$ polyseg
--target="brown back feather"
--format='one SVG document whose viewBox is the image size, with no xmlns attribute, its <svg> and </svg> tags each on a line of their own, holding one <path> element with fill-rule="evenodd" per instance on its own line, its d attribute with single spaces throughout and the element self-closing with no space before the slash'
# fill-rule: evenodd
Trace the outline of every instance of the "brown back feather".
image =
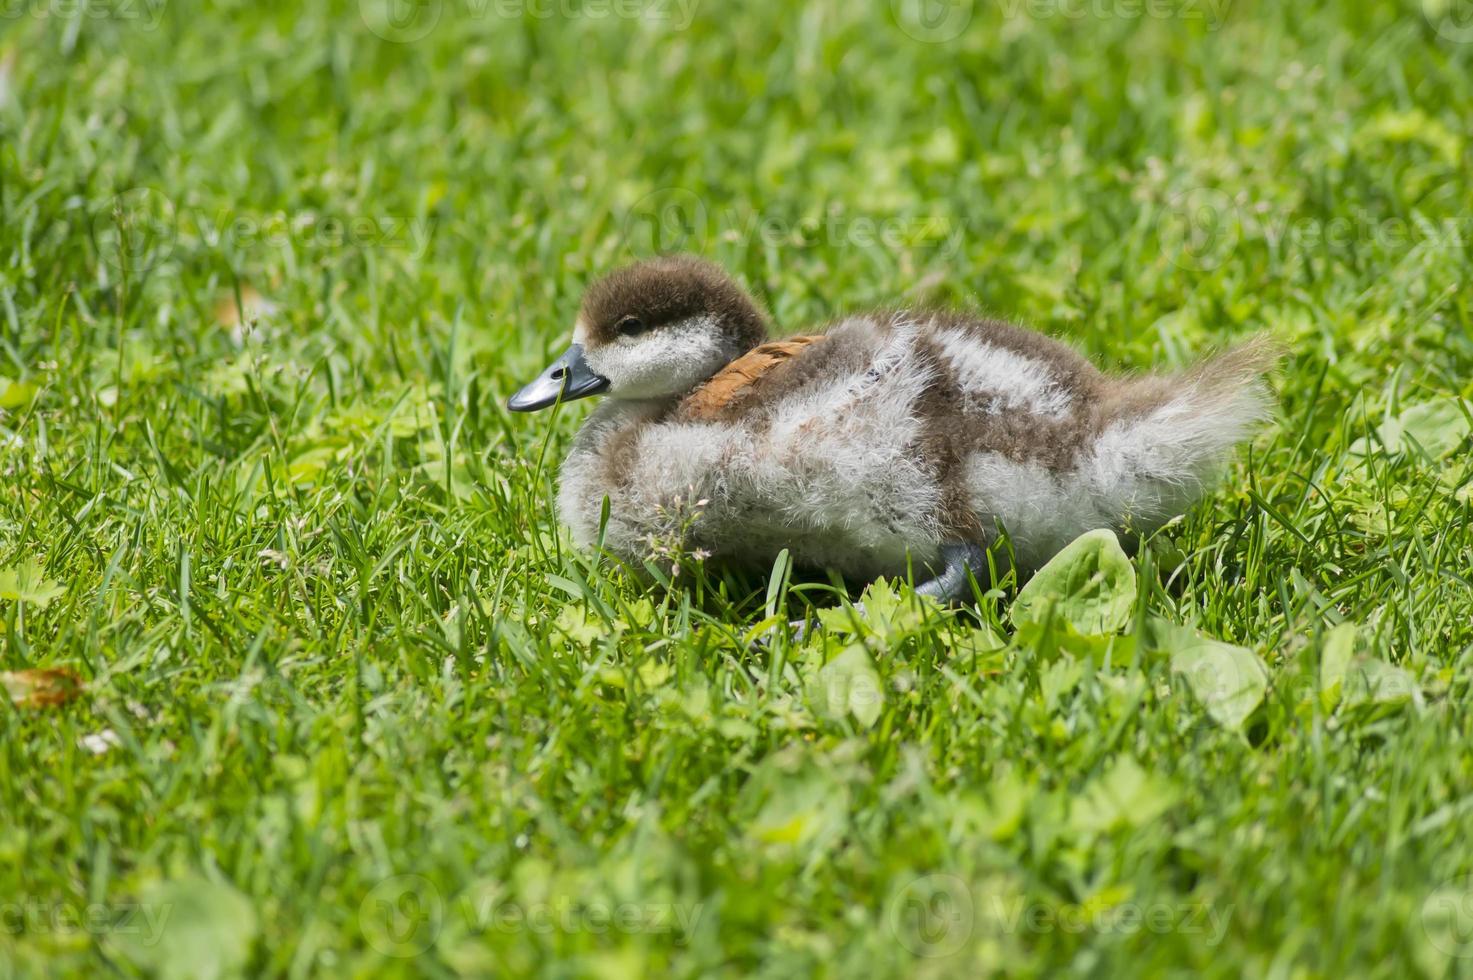
<svg viewBox="0 0 1473 980">
<path fill-rule="evenodd" d="M 686 398 L 679 407 L 678 414 L 682 418 L 695 421 L 714 421 L 719 419 L 756 386 L 763 377 L 783 367 L 814 344 L 826 339 L 826 335 L 804 335 L 764 344 L 732 362 Z"/>
</svg>

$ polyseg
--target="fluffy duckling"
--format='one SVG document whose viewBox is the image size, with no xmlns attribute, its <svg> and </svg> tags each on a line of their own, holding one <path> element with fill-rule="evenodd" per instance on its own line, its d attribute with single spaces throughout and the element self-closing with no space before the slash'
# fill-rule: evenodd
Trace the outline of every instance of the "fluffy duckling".
<svg viewBox="0 0 1473 980">
<path fill-rule="evenodd" d="M 970 595 L 968 572 L 986 581 L 985 549 L 1005 527 L 1022 571 L 1035 569 L 1081 532 L 1102 527 L 1138 533 L 1152 531 L 1193 504 L 1228 453 L 1271 409 L 1263 375 L 1275 356 L 1262 340 L 1228 351 L 1179 376 L 1109 377 L 1064 345 L 1018 326 L 960 313 L 900 310 L 847 316 L 824 331 L 768 343 L 764 313 L 722 268 L 689 256 L 641 261 L 598 282 L 586 293 L 567 353 L 509 401 L 512 411 L 530 411 L 603 392 L 608 396 L 585 421 L 562 468 L 558 510 L 582 547 L 597 543 L 605 497 L 610 502 L 604 547 L 630 560 L 649 554 L 651 542 L 677 540 L 732 564 L 766 569 L 784 547 L 802 564 L 861 580 L 915 573 L 919 591 L 950 601 Z"/>
</svg>

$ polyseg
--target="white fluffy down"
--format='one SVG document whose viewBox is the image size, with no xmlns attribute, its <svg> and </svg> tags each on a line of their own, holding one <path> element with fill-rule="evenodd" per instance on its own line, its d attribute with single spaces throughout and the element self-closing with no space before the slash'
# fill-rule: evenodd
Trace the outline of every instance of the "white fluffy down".
<svg viewBox="0 0 1473 980">
<path fill-rule="evenodd" d="M 859 316 L 834 327 L 831 341 L 870 351 L 863 368 L 799 390 L 772 407 L 768 425 L 656 422 L 643 427 L 633 448 L 628 488 L 610 489 L 603 455 L 609 439 L 629 425 L 656 417 L 665 402 L 607 398 L 581 430 L 561 475 L 560 511 L 582 545 L 596 541 L 603 498 L 612 497 L 605 547 L 630 559 L 648 555 L 655 543 L 704 548 L 727 559 L 765 568 L 784 546 L 802 561 L 857 577 L 903 574 L 911 562 L 918 571 L 936 560 L 942 541 L 941 492 L 928 462 L 914 450 L 921 425 L 916 409 L 936 367 L 917 351 L 916 337 L 926 330 L 941 346 L 973 400 L 972 411 L 1022 411 L 1055 419 L 1080 410 L 1044 363 L 923 323 L 881 323 Z M 1219 388 L 1186 379 L 1176 397 L 1142 416 L 1113 423 L 1063 472 L 981 451 L 968 459 L 966 471 L 974 508 L 987 526 L 995 519 L 1008 529 L 1021 565 L 1034 569 L 1075 536 L 1098 526 L 1150 530 L 1189 506 L 1231 448 L 1267 410 L 1266 394 L 1258 383 Z M 593 366 L 626 392 L 662 390 L 657 371 L 618 352 Z M 675 362 L 691 355 L 673 349 L 656 359 L 664 371 L 697 370 Z"/>
<path fill-rule="evenodd" d="M 913 408 L 930 379 L 930 369 L 916 353 L 913 326 L 884 332 L 869 319 L 854 319 L 834 328 L 834 342 L 858 343 L 874 350 L 868 369 L 832 379 L 824 387 L 801 390 L 772 409 L 770 426 L 759 433 L 741 425 L 673 422 L 648 426 L 638 440 L 629 485 L 612 503 L 605 546 L 630 557 L 649 553 L 651 542 L 667 542 L 679 533 L 698 501 L 705 500 L 690 543 L 739 562 L 765 566 L 785 546 L 806 562 L 859 576 L 903 573 L 909 555 L 919 566 L 934 560 L 939 542 L 939 487 L 911 449 L 920 425 Z M 605 488 L 600 457 L 608 439 L 649 409 L 612 399 L 599 406 L 584 427 L 563 470 L 560 509 L 581 544 L 595 541 Z"/>
<path fill-rule="evenodd" d="M 585 343 L 585 361 L 593 371 L 610 380 L 610 397 L 626 400 L 640 400 L 665 397 L 685 392 L 716 372 L 736 354 L 712 317 L 693 318 L 661 329 L 658 333 L 617 339 L 611 343 L 595 346 L 586 343 L 586 331 L 581 326 L 575 330 L 575 342 Z"/>
<path fill-rule="evenodd" d="M 1022 411 L 1052 419 L 1067 416 L 1073 407 L 1071 396 L 1055 378 L 1047 365 L 1018 353 L 987 343 L 964 331 L 955 329 L 940 329 L 932 334 L 957 377 L 958 383 L 968 396 L 968 410 L 993 414 L 1009 411 Z"/>
<path fill-rule="evenodd" d="M 978 454 L 968 461 L 968 480 L 978 514 L 995 517 L 1008 531 L 1021 567 L 1037 568 L 1083 531 L 1104 527 L 1147 533 L 1183 512 L 1204 492 L 1234 446 L 1248 436 L 1254 425 L 1270 415 L 1270 400 L 1264 384 L 1256 380 L 1219 390 L 1188 381 L 1174 399 L 1140 416 L 1110 423 L 1070 469 L 1058 474 L 1036 464 L 1015 462 L 993 453 Z"/>
</svg>

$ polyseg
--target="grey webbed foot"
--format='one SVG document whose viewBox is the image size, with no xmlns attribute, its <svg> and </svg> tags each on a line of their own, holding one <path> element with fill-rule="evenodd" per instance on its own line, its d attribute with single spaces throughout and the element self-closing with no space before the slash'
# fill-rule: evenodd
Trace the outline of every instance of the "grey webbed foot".
<svg viewBox="0 0 1473 980">
<path fill-rule="evenodd" d="M 971 541 L 941 545 L 941 554 L 944 565 L 939 575 L 915 585 L 916 594 L 933 597 L 943 604 L 965 600 L 971 596 L 970 577 L 983 582 L 988 573 L 987 552 L 979 545 Z M 807 636 L 808 619 L 790 621 L 793 640 L 800 642 Z M 855 602 L 852 607 L 857 615 L 863 616 L 865 612 L 863 602 Z"/>
<path fill-rule="evenodd" d="M 944 603 L 960 601 L 970 596 L 971 591 L 969 575 L 984 582 L 988 567 L 986 551 L 978 544 L 971 542 L 959 542 L 942 545 L 940 550 L 944 564 L 942 571 L 935 577 L 915 586 L 915 593 L 933 597 Z"/>
</svg>

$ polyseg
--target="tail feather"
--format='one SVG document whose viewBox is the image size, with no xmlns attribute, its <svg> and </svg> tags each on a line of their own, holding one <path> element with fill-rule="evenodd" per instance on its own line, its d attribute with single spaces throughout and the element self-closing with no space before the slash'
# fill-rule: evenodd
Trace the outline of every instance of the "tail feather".
<svg viewBox="0 0 1473 980">
<path fill-rule="evenodd" d="M 1283 354 L 1275 341 L 1261 336 L 1209 358 L 1177 377 L 1150 376 L 1121 382 L 1118 392 L 1105 403 L 1105 424 L 1082 465 L 1099 500 L 1117 515 L 1122 526 L 1147 532 L 1186 510 L 1218 475 L 1232 449 L 1272 415 L 1274 399 L 1265 377 Z"/>
</svg>

